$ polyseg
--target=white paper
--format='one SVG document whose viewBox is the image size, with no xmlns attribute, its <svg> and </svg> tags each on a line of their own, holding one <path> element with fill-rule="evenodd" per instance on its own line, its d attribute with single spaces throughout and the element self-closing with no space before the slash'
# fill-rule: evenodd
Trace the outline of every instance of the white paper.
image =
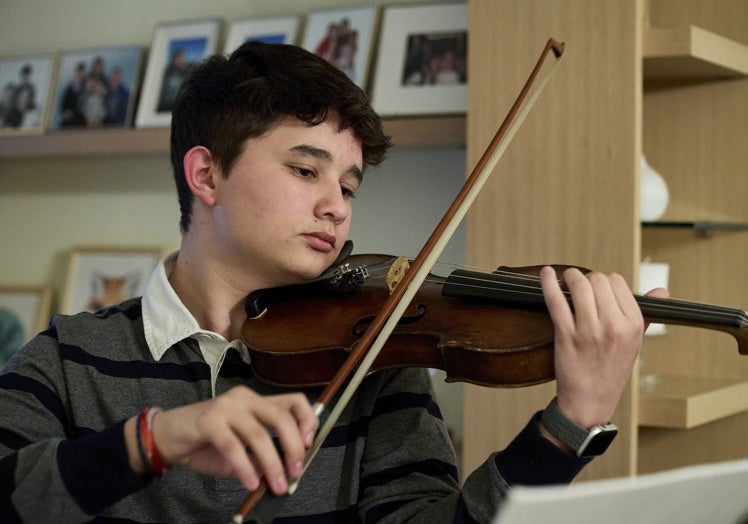
<svg viewBox="0 0 748 524">
<path fill-rule="evenodd" d="M 510 491 L 508 499 L 494 520 L 494 524 L 634 524 L 672 524 L 748 524 L 748 459 L 682 468 L 642 476 L 596 481 L 582 482 L 568 486 L 517 487 Z"/>
</svg>

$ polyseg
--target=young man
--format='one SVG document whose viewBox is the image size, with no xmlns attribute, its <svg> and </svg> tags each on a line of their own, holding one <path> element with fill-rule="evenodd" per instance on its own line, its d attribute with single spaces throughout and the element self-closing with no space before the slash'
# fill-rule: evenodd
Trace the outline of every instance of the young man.
<svg viewBox="0 0 748 524">
<path fill-rule="evenodd" d="M 365 167 L 381 163 L 390 144 L 364 93 L 333 66 L 298 47 L 249 43 L 227 58 L 215 56 L 193 71 L 175 102 L 172 125 L 172 160 L 181 210 L 182 247 L 159 265 L 142 297 L 96 313 L 55 318 L 50 327 L 17 353 L 0 375 L 0 512 L 4 522 L 85 522 L 97 516 L 99 522 L 228 522 L 247 494 L 264 476 L 273 494 L 286 493 L 289 478 L 296 478 L 319 424 L 310 406 L 320 388 L 291 392 L 264 384 L 255 377 L 240 331 L 245 318 L 244 302 L 249 292 L 312 280 L 335 261 L 349 232 L 352 196 L 361 183 Z M 304 516 L 318 522 L 490 522 L 511 485 L 569 482 L 588 460 L 574 453 L 586 445 L 574 439 L 610 421 L 641 344 L 644 323 L 634 298 L 621 276 L 569 271 L 563 275 L 575 301 L 575 316 L 568 307 L 552 269 L 541 272 L 542 287 L 556 328 L 557 398 L 544 413 L 532 415 L 527 426 L 507 449 L 493 455 L 459 486 L 453 451 L 425 370 L 405 369 L 375 373 L 364 381 L 276 520 L 293 523 Z M 606 443 L 612 436 L 605 426 L 596 430 Z"/>
</svg>

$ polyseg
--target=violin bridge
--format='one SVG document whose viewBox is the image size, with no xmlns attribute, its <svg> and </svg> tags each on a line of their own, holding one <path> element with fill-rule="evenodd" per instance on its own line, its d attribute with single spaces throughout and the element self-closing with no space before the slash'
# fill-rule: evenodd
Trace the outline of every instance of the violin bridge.
<svg viewBox="0 0 748 524">
<path fill-rule="evenodd" d="M 388 271 L 386 278 L 386 284 L 391 294 L 400 282 L 410 267 L 409 260 L 406 256 L 400 256 L 393 262 Z"/>
</svg>

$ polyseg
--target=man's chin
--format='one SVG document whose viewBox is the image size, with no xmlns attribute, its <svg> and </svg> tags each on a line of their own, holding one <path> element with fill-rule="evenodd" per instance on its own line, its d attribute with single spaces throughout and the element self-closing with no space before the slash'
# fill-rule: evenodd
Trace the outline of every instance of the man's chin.
<svg viewBox="0 0 748 524">
<path fill-rule="evenodd" d="M 334 261 L 330 261 L 330 264 L 325 261 L 318 264 L 309 264 L 304 267 L 297 268 L 297 271 L 294 272 L 294 276 L 296 281 L 295 283 L 306 283 L 315 280 L 325 273 L 332 263 Z"/>
</svg>

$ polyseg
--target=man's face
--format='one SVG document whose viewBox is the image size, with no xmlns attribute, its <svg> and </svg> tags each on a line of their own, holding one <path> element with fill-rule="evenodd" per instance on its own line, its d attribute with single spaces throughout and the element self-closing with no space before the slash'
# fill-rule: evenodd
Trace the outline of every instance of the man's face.
<svg viewBox="0 0 748 524">
<path fill-rule="evenodd" d="M 316 277 L 334 261 L 348 235 L 351 219 L 351 195 L 361 184 L 362 170 L 362 149 L 350 129 L 339 132 L 335 118 L 329 118 L 323 124 L 312 126 L 293 118 L 283 120 L 267 134 L 249 141 L 227 177 L 217 177 L 216 202 L 211 212 L 216 245 L 230 264 L 243 265 L 245 271 L 252 272 L 266 288 L 298 282 Z"/>
</svg>

